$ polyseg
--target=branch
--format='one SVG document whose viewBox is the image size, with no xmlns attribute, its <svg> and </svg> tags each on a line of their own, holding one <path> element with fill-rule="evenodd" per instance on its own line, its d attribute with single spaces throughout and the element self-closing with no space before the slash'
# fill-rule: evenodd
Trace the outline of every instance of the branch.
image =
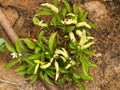
<svg viewBox="0 0 120 90">
<path fill-rule="evenodd" d="M 12 42 L 15 43 L 15 41 L 18 37 L 18 36 L 14 31 L 11 25 L 10 24 L 10 23 L 7 19 L 5 15 L 3 13 L 1 9 L 0 10 L 0 22 L 5 31 L 9 37 Z"/>
</svg>

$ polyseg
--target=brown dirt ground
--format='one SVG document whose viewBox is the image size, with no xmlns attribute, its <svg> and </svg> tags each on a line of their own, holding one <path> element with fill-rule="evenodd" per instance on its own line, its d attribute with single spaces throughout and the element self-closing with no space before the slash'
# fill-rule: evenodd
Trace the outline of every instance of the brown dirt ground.
<svg viewBox="0 0 120 90">
<path fill-rule="evenodd" d="M 96 38 L 95 40 L 96 42 L 93 48 L 96 53 L 100 53 L 103 54 L 99 57 L 90 58 L 98 65 L 94 68 L 90 68 L 90 72 L 94 77 L 94 81 L 85 81 L 86 90 L 120 90 L 120 0 L 97 0 L 96 2 L 93 0 L 84 0 L 86 1 L 84 5 L 82 6 L 88 11 L 89 17 L 88 15 L 88 20 L 98 24 L 99 28 L 91 30 L 92 35 Z M 32 20 L 32 18 L 35 12 L 39 11 L 40 5 L 41 3 L 45 2 L 49 2 L 52 0 L 4 0 L 0 0 L 0 7 L 3 11 L 7 17 L 15 31 L 19 36 L 20 37 L 36 37 L 37 34 L 38 36 L 39 31 L 39 27 L 33 25 Z M 35 82 L 37 83 L 31 84 L 26 81 L 24 81 L 23 76 L 19 76 L 18 74 L 14 72 L 14 67 L 4 71 L 3 66 L 10 60 L 12 59 L 9 54 L 11 53 L 8 52 L 4 53 L 0 53 L 0 90 L 45 90 L 44 86 L 39 81 Z M 61 90 L 79 90 L 76 85 L 67 84 L 61 86 Z M 10 42 L 8 37 L 5 33 L 2 27 L 0 25 L 0 38 L 4 38 L 6 40 Z"/>
</svg>

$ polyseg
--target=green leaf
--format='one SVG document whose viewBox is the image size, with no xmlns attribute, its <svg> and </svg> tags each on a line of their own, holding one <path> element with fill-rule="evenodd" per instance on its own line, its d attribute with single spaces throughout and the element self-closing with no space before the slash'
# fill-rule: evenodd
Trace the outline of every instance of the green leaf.
<svg viewBox="0 0 120 90">
<path fill-rule="evenodd" d="M 38 75 L 36 74 L 32 76 L 34 77 L 30 78 L 32 79 L 31 82 L 32 83 L 36 81 L 38 77 Z"/>
<path fill-rule="evenodd" d="M 54 5 L 57 6 L 58 4 L 58 0 L 54 0 Z"/>
<path fill-rule="evenodd" d="M 53 85 L 54 85 L 51 81 L 46 73 L 44 75 L 44 79 L 48 84 Z"/>
<path fill-rule="evenodd" d="M 49 9 L 45 8 L 42 8 L 40 12 L 36 13 L 35 16 L 46 15 L 52 15 L 53 13 L 53 11 Z"/>
<path fill-rule="evenodd" d="M 54 85 L 50 80 L 47 74 L 42 72 L 41 70 L 39 74 L 41 78 L 49 84 Z"/>
<path fill-rule="evenodd" d="M 27 65 L 20 65 L 22 66 L 18 66 L 15 70 L 17 72 L 22 71 L 27 68 Z"/>
<path fill-rule="evenodd" d="M 84 74 L 87 75 L 88 75 L 88 70 L 91 65 L 92 67 L 96 66 L 94 63 L 90 62 L 88 58 L 82 54 L 80 56 L 80 60 L 82 64 L 82 69 Z"/>
<path fill-rule="evenodd" d="M 63 78 L 61 79 L 60 79 L 54 83 L 56 83 L 56 84 L 60 85 L 65 83 L 65 79 Z"/>
<path fill-rule="evenodd" d="M 0 46 L 3 44 L 5 44 L 5 42 L 3 38 L 0 38 Z"/>
<path fill-rule="evenodd" d="M 39 25 L 40 21 L 35 15 L 32 20 L 35 25 Z"/>
<path fill-rule="evenodd" d="M 71 49 L 77 49 L 77 46 L 74 44 L 76 43 L 70 42 L 69 45 Z"/>
<path fill-rule="evenodd" d="M 69 51 L 72 53 L 70 54 L 74 54 L 78 51 L 74 49 L 74 50 Z"/>
<path fill-rule="evenodd" d="M 38 36 L 38 40 L 42 40 L 43 39 L 44 31 L 41 31 Z"/>
<path fill-rule="evenodd" d="M 65 80 L 69 82 L 72 81 L 72 77 L 71 79 L 70 75 L 66 74 L 63 75 L 65 76 L 63 76 Z"/>
<path fill-rule="evenodd" d="M 0 38 L 0 51 L 4 51 L 5 43 L 4 39 L 2 38 Z"/>
<path fill-rule="evenodd" d="M 78 14 L 76 4 L 73 5 L 73 10 L 74 14 L 78 15 L 76 14 Z"/>
<path fill-rule="evenodd" d="M 27 57 L 27 59 L 36 60 L 34 59 L 39 59 L 41 55 L 40 53 L 36 53 L 34 54 L 33 54 Z"/>
<path fill-rule="evenodd" d="M 44 50 L 44 46 L 42 41 L 40 39 L 37 44 L 38 44 L 38 46 Z"/>
<path fill-rule="evenodd" d="M 90 75 L 85 75 L 84 73 L 80 73 L 80 77 L 84 80 L 93 80 L 93 77 Z"/>
<path fill-rule="evenodd" d="M 19 46 L 20 46 L 22 52 L 26 51 L 27 53 L 28 49 L 22 42 L 19 42 Z"/>
<path fill-rule="evenodd" d="M 62 0 L 66 7 L 69 13 L 71 12 L 70 5 L 67 1 L 68 0 Z"/>
<path fill-rule="evenodd" d="M 24 75 L 27 74 L 26 70 L 21 70 L 23 71 L 18 71 L 19 76 L 20 75 Z"/>
<path fill-rule="evenodd" d="M 43 42 L 46 44 L 48 44 L 48 41 L 46 37 L 43 37 Z"/>
<path fill-rule="evenodd" d="M 55 25 L 61 25 L 61 18 L 59 14 L 55 14 L 52 19 L 51 21 L 51 25 L 57 26 Z"/>
<path fill-rule="evenodd" d="M 54 66 L 50 66 L 52 67 L 49 67 L 49 69 L 55 71 L 55 67 Z"/>
<path fill-rule="evenodd" d="M 16 52 L 14 48 L 8 43 L 6 41 L 5 45 L 6 43 L 6 47 L 9 51 L 14 53 L 15 52 Z"/>
<path fill-rule="evenodd" d="M 80 75 L 74 72 L 73 73 L 73 77 L 76 79 L 80 79 L 82 77 Z"/>
<path fill-rule="evenodd" d="M 78 79 L 74 79 L 75 83 L 79 86 L 80 90 L 85 90 L 85 88 L 83 84 L 84 83 L 81 83 Z"/>
<path fill-rule="evenodd" d="M 40 74 L 40 76 L 44 81 L 44 75 L 43 71 L 40 71 L 39 76 Z"/>
<path fill-rule="evenodd" d="M 54 78 L 55 76 L 55 72 L 52 70 L 45 70 L 45 72 L 49 77 Z"/>
<path fill-rule="evenodd" d="M 45 53 L 43 53 L 45 52 L 41 53 L 41 60 L 45 60 Z"/>
<path fill-rule="evenodd" d="M 67 72 L 69 71 L 64 68 L 60 67 L 59 70 L 60 68 L 60 73 L 69 73 Z"/>
<path fill-rule="evenodd" d="M 18 53 L 22 53 L 22 49 L 20 44 L 21 44 L 19 40 L 17 39 L 15 43 L 16 50 Z"/>
<path fill-rule="evenodd" d="M 84 21 L 86 21 L 87 15 L 89 14 L 85 13 L 82 17 L 81 19 L 82 23 Z"/>
<path fill-rule="evenodd" d="M 60 12 L 60 14 L 61 14 L 65 17 L 67 12 L 67 8 L 62 8 Z"/>
<path fill-rule="evenodd" d="M 97 25 L 93 23 L 89 23 L 90 27 L 93 28 L 98 28 L 98 26 Z"/>
<path fill-rule="evenodd" d="M 95 64 L 91 61 L 88 60 L 88 62 L 89 66 L 94 67 L 97 65 Z"/>
<path fill-rule="evenodd" d="M 94 55 L 94 52 L 88 49 L 83 49 L 85 50 L 82 50 L 85 54 Z"/>
<path fill-rule="evenodd" d="M 37 53 L 42 49 L 40 47 L 36 47 L 35 49 L 35 53 Z"/>
<path fill-rule="evenodd" d="M 88 67 L 89 69 L 87 62 L 81 60 L 82 64 L 82 69 L 85 75 L 88 75 Z"/>
<path fill-rule="evenodd" d="M 0 38 L 0 51 L 4 51 L 5 47 L 4 49 L 5 45 L 5 40 L 2 38 Z"/>
<path fill-rule="evenodd" d="M 15 60 L 11 61 L 4 66 L 5 69 L 7 69 L 15 65 L 19 62 L 18 60 Z"/>
<path fill-rule="evenodd" d="M 88 75 L 88 70 L 89 66 L 88 65 L 88 61 L 86 57 L 81 54 L 80 56 L 80 60 L 82 64 L 82 69 L 84 74 L 87 75 Z"/>
<path fill-rule="evenodd" d="M 27 63 L 33 66 L 36 64 L 32 61 L 34 60 L 31 60 L 25 57 L 20 58 Z"/>
<path fill-rule="evenodd" d="M 51 21 L 51 25 L 52 25 L 56 26 L 57 22 L 57 18 L 54 16 Z"/>
<path fill-rule="evenodd" d="M 26 74 L 30 74 L 34 72 L 34 68 L 36 67 L 32 66 L 29 64 L 28 68 L 26 72 L 28 73 Z"/>
<path fill-rule="evenodd" d="M 56 14 L 55 16 L 57 21 L 56 25 L 61 25 L 62 23 L 61 22 L 62 20 L 59 14 Z"/>
<path fill-rule="evenodd" d="M 68 32 L 68 33 L 73 31 L 75 28 L 75 26 L 69 26 L 66 28 L 66 32 Z"/>
<path fill-rule="evenodd" d="M 36 47 L 35 43 L 30 40 L 31 39 L 25 38 L 23 39 L 22 39 L 25 43 L 30 49 L 34 49 Z"/>
<path fill-rule="evenodd" d="M 55 43 L 55 39 L 57 32 L 56 32 L 52 34 L 51 35 L 49 41 L 49 48 L 51 53 L 53 53 L 55 46 L 54 47 Z"/>
<path fill-rule="evenodd" d="M 79 9 L 80 14 L 79 17 L 79 22 L 82 22 L 86 21 L 87 15 L 86 11 L 85 13 L 80 7 Z"/>
<path fill-rule="evenodd" d="M 33 75 L 29 77 L 25 78 L 25 80 L 30 80 L 31 83 L 33 83 L 37 80 L 38 76 L 36 73 L 35 75 Z"/>
<path fill-rule="evenodd" d="M 33 66 L 35 65 L 33 62 L 27 59 L 25 61 L 29 64 Z"/>
<path fill-rule="evenodd" d="M 5 48 L 5 44 L 4 44 L 0 46 L 0 51 L 3 52 L 4 52 Z"/>
</svg>

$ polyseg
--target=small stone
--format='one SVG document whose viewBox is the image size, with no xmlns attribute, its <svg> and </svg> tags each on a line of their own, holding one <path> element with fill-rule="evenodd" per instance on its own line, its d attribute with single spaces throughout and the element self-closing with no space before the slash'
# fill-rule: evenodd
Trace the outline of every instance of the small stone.
<svg viewBox="0 0 120 90">
<path fill-rule="evenodd" d="M 84 7 L 87 12 L 88 10 L 88 18 L 93 21 L 98 22 L 102 22 L 106 20 L 110 19 L 110 18 L 107 13 L 108 13 L 108 11 L 105 6 L 104 4 L 103 4 L 99 1 L 90 1 L 92 2 L 85 3 Z"/>
</svg>

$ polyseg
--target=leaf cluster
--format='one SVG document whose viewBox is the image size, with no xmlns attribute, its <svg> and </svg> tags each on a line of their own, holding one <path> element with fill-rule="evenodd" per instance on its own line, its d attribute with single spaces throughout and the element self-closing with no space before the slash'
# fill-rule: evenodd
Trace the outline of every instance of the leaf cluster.
<svg viewBox="0 0 120 90">
<path fill-rule="evenodd" d="M 9 68 L 15 65 L 16 64 L 18 64 L 18 67 L 14 70 L 17 72 L 21 75 L 27 75 L 29 76 L 25 79 L 32 81 L 30 82 L 34 82 L 39 78 L 41 78 L 48 83 L 53 85 L 54 84 L 62 84 L 66 82 L 73 82 L 77 83 L 81 90 L 85 90 L 82 80 L 93 80 L 93 78 L 89 73 L 89 67 L 92 67 L 96 65 L 92 62 L 91 62 L 88 56 L 92 55 L 93 57 L 94 53 L 92 52 L 91 45 L 94 44 L 94 40 L 93 42 L 94 37 L 89 36 L 88 30 L 94 27 L 96 25 L 92 24 L 86 23 L 87 13 L 82 10 L 81 8 L 77 8 L 75 4 L 71 7 L 67 0 L 62 0 L 63 6 L 59 8 L 58 1 L 59 0 L 54 0 L 54 4 L 51 4 L 47 3 L 41 4 L 42 8 L 41 8 L 40 12 L 36 13 L 33 18 L 33 23 L 38 26 L 42 27 L 42 30 L 35 40 L 35 38 L 23 38 L 19 39 L 23 42 L 23 44 L 18 41 L 20 40 L 16 40 L 16 42 L 15 47 L 11 46 L 10 44 L 6 42 L 6 46 L 9 51 L 12 52 L 13 58 L 17 58 L 4 66 L 6 67 L 4 68 Z M 47 22 L 44 21 L 39 19 L 39 16 L 50 16 L 51 20 Z M 48 38 L 45 34 L 49 32 L 52 32 Z"/>
</svg>

